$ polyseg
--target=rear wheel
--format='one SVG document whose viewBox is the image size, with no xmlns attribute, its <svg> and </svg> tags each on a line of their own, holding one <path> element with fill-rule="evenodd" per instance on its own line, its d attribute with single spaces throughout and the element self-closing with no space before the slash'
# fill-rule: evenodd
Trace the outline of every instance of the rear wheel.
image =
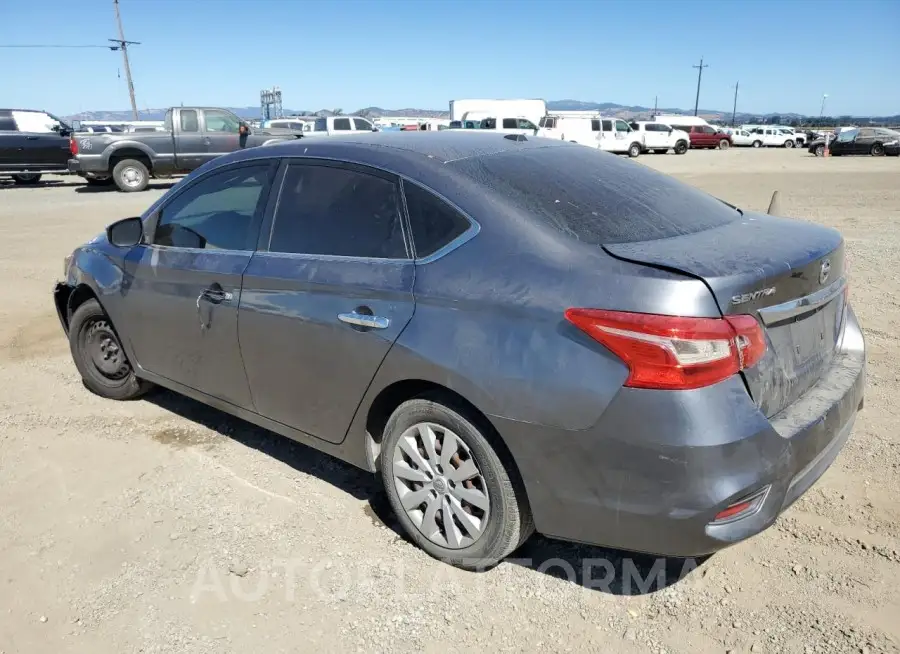
<svg viewBox="0 0 900 654">
<path fill-rule="evenodd" d="M 116 185 L 121 191 L 128 192 L 137 192 L 145 190 L 149 183 L 149 171 L 146 165 L 140 161 L 133 159 L 124 159 L 116 164 L 113 169 L 112 176 Z"/>
<path fill-rule="evenodd" d="M 871 146 L 870 153 L 873 156 L 880 156 L 884 155 L 884 145 L 880 143 L 876 143 Z"/>
<path fill-rule="evenodd" d="M 728 150 L 731 144 L 730 143 L 727 139 L 721 139 L 718 144 L 718 148 L 721 150 Z"/>
<path fill-rule="evenodd" d="M 381 450 L 380 474 L 391 506 L 408 536 L 421 548 L 435 558 L 464 569 L 484 569 L 495 565 L 521 545 L 533 531 L 533 523 L 523 488 L 519 482 L 512 464 L 496 450 L 480 428 L 462 412 L 432 399 L 419 398 L 405 402 L 396 409 L 387 423 Z"/>
<path fill-rule="evenodd" d="M 681 140 L 676 143 L 674 148 L 674 152 L 678 155 L 682 155 L 686 153 L 688 149 L 688 142 Z"/>
<path fill-rule="evenodd" d="M 17 174 L 12 176 L 15 184 L 20 185 L 34 185 L 38 183 L 41 178 L 41 174 L 37 173 L 25 173 L 21 174 Z"/>
<path fill-rule="evenodd" d="M 97 300 L 91 299 L 80 305 L 74 313 L 70 322 L 69 335 L 70 349 L 77 368 L 89 390 L 100 396 L 108 399 L 123 400 L 135 399 L 148 391 L 153 386 L 148 382 L 137 378 L 109 318 L 105 313 Z"/>
<path fill-rule="evenodd" d="M 762 147 L 762 142 L 759 140 L 754 140 L 751 147 L 758 148 Z"/>
<path fill-rule="evenodd" d="M 632 158 L 638 157 L 641 153 L 642 148 L 639 143 L 636 142 L 631 144 L 628 150 L 628 156 Z"/>
</svg>

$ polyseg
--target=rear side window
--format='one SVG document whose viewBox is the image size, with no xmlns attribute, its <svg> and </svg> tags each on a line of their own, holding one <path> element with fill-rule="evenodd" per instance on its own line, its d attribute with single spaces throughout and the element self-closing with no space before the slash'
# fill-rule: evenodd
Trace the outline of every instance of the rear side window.
<svg viewBox="0 0 900 654">
<path fill-rule="evenodd" d="M 182 132 L 195 132 L 199 131 L 199 124 L 196 110 L 181 110 L 180 115 L 180 126 Z"/>
<path fill-rule="evenodd" d="M 334 125 L 333 129 L 336 131 L 352 131 L 351 123 L 349 118 L 334 118 Z"/>
<path fill-rule="evenodd" d="M 421 258 L 429 256 L 464 233 L 471 225 L 469 221 L 450 205 L 426 190 L 412 183 L 404 183 L 404 190 L 416 257 Z"/>
<path fill-rule="evenodd" d="M 517 129 L 517 120 L 513 118 L 504 118 L 502 121 L 502 129 Z"/>
<path fill-rule="evenodd" d="M 0 112 L 0 131 L 17 131 L 17 127 L 15 121 L 14 121 L 10 112 Z"/>
<path fill-rule="evenodd" d="M 665 175 L 589 148 L 534 148 L 490 156 L 468 158 L 449 164 L 519 212 L 572 238 L 594 245 L 631 242 L 666 238 L 702 231 L 741 219 L 739 213 L 715 198 Z"/>
<path fill-rule="evenodd" d="M 291 164 L 286 174 L 279 199 L 269 246 L 271 252 L 375 258 L 406 259 L 407 255 L 403 234 L 398 183 L 382 177 L 345 168 L 303 164 Z"/>
<path fill-rule="evenodd" d="M 611 132 L 613 128 L 612 126 L 613 124 L 611 120 L 602 120 L 602 131 L 609 132 Z"/>
</svg>

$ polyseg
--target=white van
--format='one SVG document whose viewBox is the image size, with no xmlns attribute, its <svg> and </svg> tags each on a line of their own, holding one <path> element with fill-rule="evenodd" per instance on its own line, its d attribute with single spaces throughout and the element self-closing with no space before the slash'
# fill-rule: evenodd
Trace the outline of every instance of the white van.
<svg viewBox="0 0 900 654">
<path fill-rule="evenodd" d="M 565 117 L 549 115 L 540 120 L 542 125 L 536 135 L 551 138 L 559 138 L 609 152 L 621 154 L 627 154 L 631 157 L 638 157 L 644 149 L 643 140 L 624 120 L 598 117 L 591 118 L 583 117 Z"/>
<path fill-rule="evenodd" d="M 527 118 L 521 116 L 515 117 L 501 117 L 492 116 L 481 118 L 477 129 L 509 134 L 536 135 L 539 127 Z"/>
</svg>

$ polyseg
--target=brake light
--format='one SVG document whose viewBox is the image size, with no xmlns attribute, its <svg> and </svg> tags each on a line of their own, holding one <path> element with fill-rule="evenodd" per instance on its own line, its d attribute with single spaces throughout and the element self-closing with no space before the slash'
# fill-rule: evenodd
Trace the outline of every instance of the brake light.
<svg viewBox="0 0 900 654">
<path fill-rule="evenodd" d="M 77 142 L 74 137 L 70 137 L 69 149 L 72 156 L 76 156 L 79 151 Z"/>
<path fill-rule="evenodd" d="M 765 336 L 757 320 L 749 315 L 730 316 L 722 318 L 696 318 L 578 308 L 570 308 L 564 313 L 567 320 L 605 346 L 625 362 L 631 372 L 624 386 L 636 388 L 683 390 L 712 385 L 756 364 L 766 352 Z"/>
</svg>

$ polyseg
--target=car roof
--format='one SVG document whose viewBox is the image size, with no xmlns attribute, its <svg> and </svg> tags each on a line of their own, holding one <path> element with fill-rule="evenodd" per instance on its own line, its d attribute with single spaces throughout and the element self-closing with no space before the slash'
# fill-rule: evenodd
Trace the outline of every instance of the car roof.
<svg viewBox="0 0 900 654">
<path fill-rule="evenodd" d="M 263 148 L 249 148 L 215 160 L 223 165 L 240 160 L 265 157 L 297 157 L 330 158 L 373 166 L 415 178 L 419 176 L 423 165 L 438 166 L 463 159 L 493 155 L 514 151 L 554 147 L 584 147 L 559 140 L 482 131 L 442 130 L 438 131 L 402 131 L 352 133 L 341 135 L 307 137 L 285 142 L 277 142 Z"/>
</svg>

